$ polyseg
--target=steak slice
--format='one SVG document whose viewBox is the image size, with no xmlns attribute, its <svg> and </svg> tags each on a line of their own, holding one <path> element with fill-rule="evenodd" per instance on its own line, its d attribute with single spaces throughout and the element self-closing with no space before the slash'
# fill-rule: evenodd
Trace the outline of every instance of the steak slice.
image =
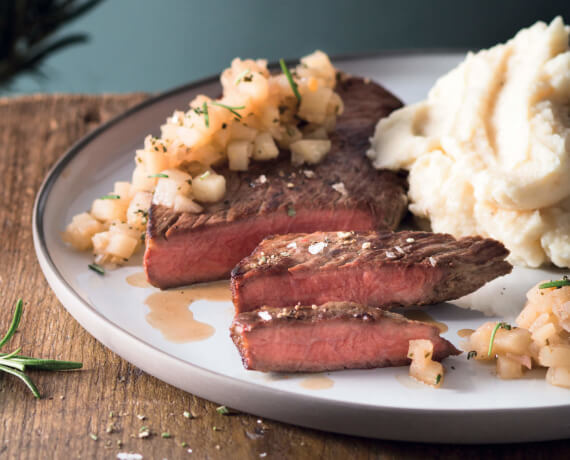
<svg viewBox="0 0 570 460">
<path fill-rule="evenodd" d="M 450 355 L 456 355 L 460 353 L 451 343 L 440 337 L 438 327 L 426 323 L 408 320 L 401 315 L 351 303 L 344 302 L 338 303 L 332 302 L 321 306 L 301 306 L 281 308 L 264 307 L 258 311 L 239 313 L 234 319 L 230 329 L 232 339 L 239 351 L 244 367 L 251 370 L 285 372 L 315 372 L 359 368 L 370 368 L 405 365 L 410 362 L 407 356 L 410 339 L 430 339 L 434 346 L 434 359 L 440 360 Z"/>
<path fill-rule="evenodd" d="M 391 111 L 401 106 L 401 102 L 381 87 L 358 78 L 347 78 L 339 82 L 336 89 L 344 101 L 345 109 L 343 115 L 339 117 L 330 152 L 321 163 L 312 167 L 294 167 L 290 161 L 290 153 L 283 151 L 276 161 L 253 163 L 247 172 L 236 172 L 222 169 L 217 172 L 225 176 L 227 188 L 225 201 L 206 206 L 202 214 L 177 213 L 168 207 L 152 205 L 149 214 L 144 262 L 149 282 L 157 287 L 166 288 L 199 282 L 227 278 L 237 262 L 249 254 L 264 237 L 274 234 L 323 230 L 368 230 L 380 228 L 395 229 L 406 211 L 406 180 L 404 176 L 386 170 L 377 172 L 364 155 L 377 120 L 388 115 Z"/>
<path fill-rule="evenodd" d="M 490 280 L 510 272 L 512 267 L 505 259 L 509 253 L 500 242 L 475 236 L 456 239 L 447 234 L 405 231 L 397 232 L 318 232 L 310 234 L 293 234 L 269 237 L 262 241 L 252 254 L 240 262 L 233 270 L 231 283 L 234 303 L 237 312 L 249 311 L 264 305 L 275 307 L 285 307 L 299 303 L 303 305 L 322 304 L 331 301 L 346 301 L 383 308 L 437 303 L 458 298 L 477 289 Z"/>
</svg>

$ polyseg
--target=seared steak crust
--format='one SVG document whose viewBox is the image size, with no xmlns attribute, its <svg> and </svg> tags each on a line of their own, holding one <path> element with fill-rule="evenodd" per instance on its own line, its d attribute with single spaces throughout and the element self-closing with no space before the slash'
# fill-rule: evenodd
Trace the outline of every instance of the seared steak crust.
<svg viewBox="0 0 570 460">
<path fill-rule="evenodd" d="M 321 306 L 300 306 L 281 308 L 264 307 L 254 312 L 247 312 L 236 315 L 230 329 L 231 336 L 241 356 L 245 367 L 251 370 L 285 372 L 316 372 L 355 368 L 369 368 L 406 365 L 411 361 L 406 357 L 410 339 L 429 339 L 434 345 L 434 359 L 440 360 L 450 355 L 456 355 L 460 352 L 448 341 L 440 337 L 438 328 L 426 323 L 409 320 L 398 314 L 346 302 L 336 303 L 332 302 Z"/>
<path fill-rule="evenodd" d="M 149 215 L 145 257 L 145 267 L 149 281 L 155 286 L 166 288 L 227 277 L 231 269 L 240 259 L 249 254 L 264 237 L 273 234 L 322 230 L 365 230 L 381 228 L 395 229 L 406 211 L 406 177 L 389 171 L 376 171 L 364 155 L 377 121 L 402 105 L 400 101 L 378 85 L 353 77 L 340 80 L 336 88 L 345 103 L 345 111 L 338 119 L 336 131 L 332 137 L 332 149 L 321 163 L 312 167 L 294 167 L 290 161 L 290 153 L 283 151 L 277 161 L 253 163 L 247 172 L 238 172 L 222 169 L 217 171 L 225 176 L 227 185 L 226 200 L 206 206 L 202 214 L 177 213 L 168 207 L 152 205 Z"/>
<path fill-rule="evenodd" d="M 310 234 L 292 234 L 269 237 L 263 240 L 250 256 L 243 259 L 232 271 L 232 286 L 233 300 L 237 312 L 248 311 L 264 305 L 283 307 L 299 302 L 303 304 L 321 304 L 331 301 L 347 301 L 384 308 L 438 303 L 460 297 L 474 291 L 490 280 L 510 272 L 512 267 L 505 259 L 509 253 L 500 242 L 475 236 L 456 239 L 450 235 L 425 232 L 406 231 L 398 232 L 317 232 Z"/>
</svg>

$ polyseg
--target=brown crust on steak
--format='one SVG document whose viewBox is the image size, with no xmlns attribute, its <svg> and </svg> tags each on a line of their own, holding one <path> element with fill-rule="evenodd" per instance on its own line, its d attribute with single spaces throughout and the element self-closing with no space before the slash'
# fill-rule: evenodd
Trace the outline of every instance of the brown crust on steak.
<svg viewBox="0 0 570 460">
<path fill-rule="evenodd" d="M 511 272 L 512 265 L 504 260 L 510 252 L 498 241 L 475 236 L 456 239 L 451 235 L 427 232 L 407 231 L 398 232 L 382 231 L 378 232 L 317 232 L 310 234 L 292 234 L 271 236 L 263 240 L 250 256 L 243 259 L 232 271 L 232 293 L 237 312 L 253 308 L 240 294 L 249 282 L 265 277 L 285 275 L 299 275 L 323 272 L 338 272 L 338 277 L 348 276 L 351 270 L 377 269 L 382 266 L 395 266 L 403 269 L 413 266 L 418 266 L 427 271 L 440 271 L 442 276 L 432 290 L 412 304 L 387 302 L 376 307 L 387 307 L 433 304 L 455 299 L 474 291 L 490 280 Z M 318 254 L 312 254 L 309 249 L 318 249 L 318 244 L 325 245 Z M 287 303 L 285 292 L 282 300 Z"/>
</svg>

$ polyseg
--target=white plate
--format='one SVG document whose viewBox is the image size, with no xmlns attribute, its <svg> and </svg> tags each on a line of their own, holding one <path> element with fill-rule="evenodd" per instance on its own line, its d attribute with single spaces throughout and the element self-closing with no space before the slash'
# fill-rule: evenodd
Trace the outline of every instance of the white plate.
<svg viewBox="0 0 570 460">
<path fill-rule="evenodd" d="M 256 415 L 305 426 L 356 435 L 389 439 L 435 442 L 506 442 L 556 439 L 570 436 L 570 391 L 547 385 L 540 370 L 531 372 L 522 380 L 502 381 L 493 376 L 493 367 L 467 361 L 465 355 L 445 360 L 447 371 L 444 389 L 435 390 L 412 381 L 407 376 L 407 368 L 345 371 L 325 374 L 334 384 L 326 389 L 310 389 L 300 385 L 308 376 L 290 376 L 281 379 L 244 369 L 228 334 L 232 313 L 231 302 L 197 301 L 190 308 L 196 318 L 215 327 L 215 334 L 206 340 L 187 343 L 171 343 L 147 321 L 148 307 L 144 302 L 156 289 L 131 287 L 125 280 L 128 275 L 143 271 L 137 263 L 109 272 L 103 277 L 87 269 L 90 255 L 72 251 L 61 242 L 60 233 L 73 215 L 88 208 L 92 199 L 108 192 L 115 180 L 128 180 L 133 167 L 133 153 L 148 133 L 159 134 L 159 124 L 176 108 L 184 108 L 197 93 L 219 94 L 217 79 L 210 79 L 163 94 L 148 101 L 101 127 L 76 144 L 53 168 L 39 192 L 34 213 L 34 241 L 39 261 L 49 283 L 67 310 L 95 337 L 119 355 L 159 379 L 200 396 Z M 356 75 L 366 76 L 380 82 L 408 103 L 422 99 L 436 79 L 459 62 L 463 55 L 447 53 L 412 53 L 337 60 L 338 67 Z M 494 281 L 473 295 L 455 303 L 463 305 L 508 305 L 514 314 L 523 306 L 525 293 L 532 284 L 540 279 L 560 277 L 556 271 L 517 269 L 511 275 Z M 482 314 L 447 304 L 428 308 L 429 314 L 448 325 L 450 330 L 443 335 L 457 345 L 461 340 L 456 331 L 463 328 L 475 328 L 487 319 Z"/>
</svg>

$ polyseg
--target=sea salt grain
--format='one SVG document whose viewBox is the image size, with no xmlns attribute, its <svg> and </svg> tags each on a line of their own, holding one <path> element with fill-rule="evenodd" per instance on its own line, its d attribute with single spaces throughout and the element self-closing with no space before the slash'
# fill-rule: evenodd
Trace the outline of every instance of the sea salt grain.
<svg viewBox="0 0 570 460">
<path fill-rule="evenodd" d="M 293 248 L 293 249 L 297 247 L 296 242 L 292 242 L 290 243 L 285 247 L 289 248 Z"/>
<path fill-rule="evenodd" d="M 345 187 L 344 183 L 340 182 L 341 183 L 336 183 L 331 186 L 334 190 L 341 194 L 341 195 L 346 196 L 348 193 Z"/>
<path fill-rule="evenodd" d="M 392 259 L 397 257 L 396 254 L 390 251 L 386 251 L 386 257 Z"/>
<path fill-rule="evenodd" d="M 306 177 L 310 179 L 315 177 L 315 175 L 314 171 L 310 170 L 304 170 L 303 173 L 305 176 Z"/>
<path fill-rule="evenodd" d="M 143 456 L 142 455 L 137 453 L 133 453 L 121 452 L 122 453 L 118 453 L 116 458 L 119 460 L 142 460 Z"/>
<path fill-rule="evenodd" d="M 434 267 L 435 267 L 437 263 L 435 259 L 434 258 L 430 256 L 428 260 L 430 264 Z"/>
<path fill-rule="evenodd" d="M 408 243 L 412 243 L 415 242 L 415 239 L 410 237 L 406 239 L 407 244 Z"/>
<path fill-rule="evenodd" d="M 326 246 L 327 246 L 326 243 L 322 242 L 317 242 L 319 243 L 314 243 L 309 246 L 308 251 L 313 255 L 315 255 L 323 251 Z"/>
<path fill-rule="evenodd" d="M 364 242 L 362 245 L 362 249 L 369 249 L 371 247 L 371 243 L 369 242 Z"/>
<path fill-rule="evenodd" d="M 265 321 L 269 321 L 272 319 L 270 313 L 269 313 L 265 311 L 260 311 L 259 310 L 258 315 L 261 319 Z"/>
</svg>

